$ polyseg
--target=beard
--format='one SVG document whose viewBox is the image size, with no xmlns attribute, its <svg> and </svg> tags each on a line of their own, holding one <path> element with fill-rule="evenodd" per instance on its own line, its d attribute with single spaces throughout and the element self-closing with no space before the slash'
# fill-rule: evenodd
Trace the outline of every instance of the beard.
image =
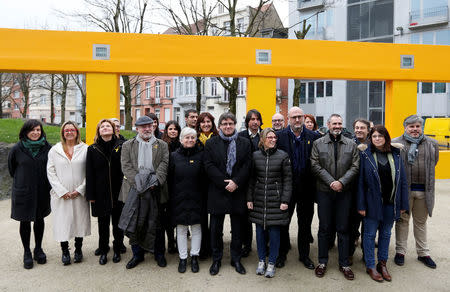
<svg viewBox="0 0 450 292">
<path fill-rule="evenodd" d="M 341 129 L 335 129 L 331 130 L 331 133 L 334 135 L 339 135 L 343 132 L 342 131 Z"/>
</svg>

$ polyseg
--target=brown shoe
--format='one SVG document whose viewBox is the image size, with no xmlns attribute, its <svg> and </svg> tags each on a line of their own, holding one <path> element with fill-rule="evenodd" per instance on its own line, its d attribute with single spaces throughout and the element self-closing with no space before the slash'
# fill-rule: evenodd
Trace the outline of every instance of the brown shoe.
<svg viewBox="0 0 450 292">
<path fill-rule="evenodd" d="M 316 267 L 315 271 L 315 275 L 320 278 L 324 276 L 326 272 L 327 267 L 326 264 L 320 264 Z"/>
<path fill-rule="evenodd" d="M 376 268 L 377 270 L 377 272 L 381 274 L 383 279 L 390 282 L 392 279 L 387 269 L 386 265 L 386 261 L 379 261 Z"/>
<path fill-rule="evenodd" d="M 348 280 L 354 280 L 354 274 L 351 269 L 352 268 L 348 267 L 339 266 L 339 270 L 344 274 L 344 277 Z"/>
<path fill-rule="evenodd" d="M 375 268 L 367 268 L 366 271 L 373 280 L 379 282 L 383 282 L 383 277 L 379 274 Z"/>
</svg>

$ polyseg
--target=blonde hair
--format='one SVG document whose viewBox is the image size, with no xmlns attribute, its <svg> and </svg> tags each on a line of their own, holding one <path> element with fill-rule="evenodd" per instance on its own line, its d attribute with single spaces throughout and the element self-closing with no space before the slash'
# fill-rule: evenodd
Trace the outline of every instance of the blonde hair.
<svg viewBox="0 0 450 292">
<path fill-rule="evenodd" d="M 96 133 L 94 139 L 94 143 L 97 143 L 100 136 L 99 130 L 102 124 L 106 122 L 110 124 L 113 130 L 113 136 L 116 136 L 116 131 L 114 122 L 110 119 L 102 119 L 97 125 L 96 129 Z"/>
<path fill-rule="evenodd" d="M 267 135 L 270 133 L 274 133 L 276 135 L 275 131 L 271 128 L 265 128 L 265 129 L 261 131 L 260 136 L 260 140 L 258 146 L 260 148 L 264 148 L 264 144 L 267 138 Z"/>
<path fill-rule="evenodd" d="M 62 144 L 64 150 L 67 150 L 66 141 L 65 137 L 64 136 L 64 130 L 67 125 L 71 125 L 76 129 L 77 135 L 76 140 L 76 144 L 82 143 L 81 142 L 81 134 L 79 128 L 75 122 L 71 121 L 67 121 L 61 126 L 60 135 L 60 140 Z"/>
</svg>

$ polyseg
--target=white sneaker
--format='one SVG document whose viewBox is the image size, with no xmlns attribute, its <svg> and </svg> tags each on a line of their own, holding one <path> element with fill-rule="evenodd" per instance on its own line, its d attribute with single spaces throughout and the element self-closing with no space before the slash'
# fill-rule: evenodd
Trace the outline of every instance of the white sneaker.
<svg viewBox="0 0 450 292">
<path fill-rule="evenodd" d="M 256 274 L 259 275 L 264 275 L 265 271 L 265 262 L 263 261 L 259 261 L 258 266 L 256 270 Z"/>
<path fill-rule="evenodd" d="M 265 277 L 269 278 L 273 278 L 275 274 L 275 265 L 269 263 L 267 267 L 267 269 L 265 273 Z"/>
</svg>

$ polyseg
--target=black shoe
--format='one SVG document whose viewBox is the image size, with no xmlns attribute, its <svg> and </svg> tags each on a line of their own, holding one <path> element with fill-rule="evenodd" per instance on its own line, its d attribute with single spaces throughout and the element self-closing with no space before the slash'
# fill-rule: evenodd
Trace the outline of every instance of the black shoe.
<svg viewBox="0 0 450 292">
<path fill-rule="evenodd" d="M 122 246 L 120 248 L 120 253 L 122 254 L 126 253 L 127 249 L 125 245 L 123 243 Z"/>
<path fill-rule="evenodd" d="M 102 254 L 102 250 L 99 248 L 97 248 L 94 253 L 96 256 L 100 256 Z M 109 252 L 110 248 L 108 247 L 107 251 L 106 249 L 106 254 Z"/>
<path fill-rule="evenodd" d="M 101 256 L 100 254 L 99 263 L 101 265 L 105 265 L 107 262 L 107 256 L 106 254 L 102 254 Z"/>
<path fill-rule="evenodd" d="M 213 261 L 212 265 L 211 266 L 209 271 L 210 273 L 210 275 L 217 275 L 219 271 L 221 266 L 221 262 L 219 261 Z"/>
<path fill-rule="evenodd" d="M 251 251 L 251 247 L 249 246 L 245 246 L 242 248 L 241 255 L 241 256 L 245 258 L 248 257 Z"/>
<path fill-rule="evenodd" d="M 167 262 L 165 257 L 164 256 L 160 256 L 154 259 L 157 261 L 157 265 L 160 267 L 165 267 L 167 266 Z"/>
<path fill-rule="evenodd" d="M 281 257 L 278 257 L 276 261 L 275 267 L 276 266 L 278 268 L 283 268 L 285 265 L 285 258 Z"/>
<path fill-rule="evenodd" d="M 195 273 L 199 272 L 199 269 L 198 256 L 191 256 L 191 270 L 194 274 Z"/>
<path fill-rule="evenodd" d="M 312 260 L 307 256 L 306 257 L 300 258 L 299 257 L 299 261 L 303 263 L 306 268 L 309 269 L 314 270 L 315 268 L 315 266 Z"/>
<path fill-rule="evenodd" d="M 188 259 L 181 259 L 179 260 L 178 271 L 180 273 L 184 273 L 186 272 L 187 260 Z"/>
<path fill-rule="evenodd" d="M 422 256 L 424 257 L 419 256 L 418 259 L 421 262 L 426 266 L 433 269 L 436 269 L 437 265 L 436 264 L 431 258 L 430 256 Z"/>
<path fill-rule="evenodd" d="M 32 255 L 30 250 L 24 252 L 23 261 L 24 267 L 25 269 L 29 269 L 33 268 L 33 260 Z"/>
<path fill-rule="evenodd" d="M 74 263 L 81 263 L 83 258 L 83 254 L 81 249 L 75 249 L 74 256 Z"/>
<path fill-rule="evenodd" d="M 64 266 L 69 265 L 71 264 L 71 260 L 69 251 L 68 250 L 64 250 L 62 253 L 62 262 Z"/>
<path fill-rule="evenodd" d="M 131 269 L 135 267 L 141 262 L 145 259 L 144 258 L 140 258 L 140 257 L 133 256 L 131 260 L 127 263 L 126 268 L 127 269 Z"/>
<path fill-rule="evenodd" d="M 35 248 L 34 251 L 34 261 L 35 259 L 38 264 L 45 264 L 46 262 L 46 255 L 43 251 L 42 248 Z"/>
<path fill-rule="evenodd" d="M 397 253 L 396 252 L 394 259 L 395 264 L 400 265 L 398 266 L 402 266 L 404 265 L 405 257 L 403 254 Z"/>
<path fill-rule="evenodd" d="M 244 267 L 241 263 L 240 261 L 235 261 L 237 262 L 232 261 L 231 264 L 231 266 L 235 267 L 236 272 L 240 273 L 241 274 L 246 274 L 246 271 Z"/>
<path fill-rule="evenodd" d="M 113 258 L 112 259 L 113 263 L 117 263 L 121 261 L 121 257 L 120 252 L 118 253 L 114 252 Z"/>
</svg>

